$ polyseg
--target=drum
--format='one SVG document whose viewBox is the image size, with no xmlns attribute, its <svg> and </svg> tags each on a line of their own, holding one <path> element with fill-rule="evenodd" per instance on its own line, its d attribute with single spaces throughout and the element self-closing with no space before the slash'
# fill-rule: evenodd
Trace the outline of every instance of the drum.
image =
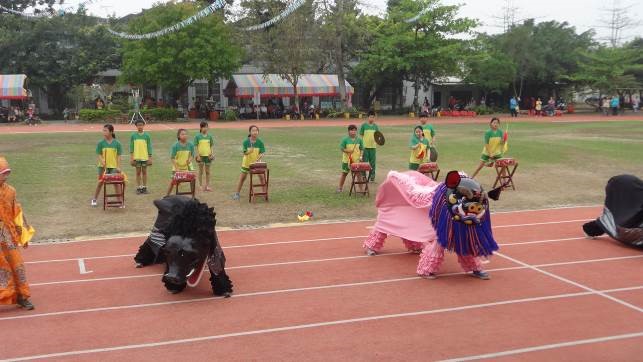
<svg viewBox="0 0 643 362">
<path fill-rule="evenodd" d="M 176 172 L 175 172 L 172 179 L 175 184 L 177 183 L 184 182 L 191 182 L 195 180 L 197 175 L 193 172 L 185 171 L 178 171 Z"/>
<path fill-rule="evenodd" d="M 516 164 L 516 160 L 512 158 L 501 158 L 496 161 L 495 164 L 498 167 L 505 167 L 512 166 Z"/>
<path fill-rule="evenodd" d="M 261 169 L 266 169 L 267 167 L 267 163 L 265 162 L 256 162 L 252 164 L 248 167 L 252 170 Z"/>
<path fill-rule="evenodd" d="M 355 162 L 357 163 L 352 163 L 350 166 L 351 171 L 354 172 L 362 172 L 371 171 L 371 167 L 369 163 L 367 162 Z"/>
<path fill-rule="evenodd" d="M 421 164 L 418 168 L 418 172 L 422 173 L 426 173 L 438 171 L 439 169 L 438 164 L 434 162 L 428 162 L 430 163 L 425 163 Z"/>
<path fill-rule="evenodd" d="M 124 175 L 121 173 L 115 173 L 113 174 L 104 174 L 102 177 L 102 181 L 105 182 L 115 182 L 113 183 L 120 182 L 124 182 Z"/>
</svg>

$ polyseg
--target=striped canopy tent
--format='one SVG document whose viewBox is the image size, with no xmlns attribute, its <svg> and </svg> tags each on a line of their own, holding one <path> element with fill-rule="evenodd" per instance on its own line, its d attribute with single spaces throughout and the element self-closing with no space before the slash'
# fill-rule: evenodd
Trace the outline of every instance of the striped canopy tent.
<svg viewBox="0 0 643 362">
<path fill-rule="evenodd" d="M 260 94 L 261 98 L 280 97 L 290 97 L 295 96 L 293 86 L 286 80 L 276 74 L 235 74 L 228 85 L 229 93 L 234 92 L 233 96 L 239 98 L 253 98 L 256 93 Z M 337 75 L 321 74 L 305 74 L 300 76 L 297 87 L 299 95 L 303 97 L 318 96 L 339 96 L 338 78 Z M 354 93 L 353 87 L 345 81 L 347 94 L 350 95 Z"/>
<path fill-rule="evenodd" d="M 0 99 L 15 100 L 23 100 L 29 98 L 28 91 L 24 88 L 27 76 L 23 74 L 8 75 L 4 75 L 0 74 Z"/>
</svg>

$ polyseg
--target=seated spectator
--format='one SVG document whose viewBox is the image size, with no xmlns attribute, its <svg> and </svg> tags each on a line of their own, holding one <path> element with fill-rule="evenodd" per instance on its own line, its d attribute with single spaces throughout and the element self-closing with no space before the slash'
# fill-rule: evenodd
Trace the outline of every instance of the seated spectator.
<svg viewBox="0 0 643 362">
<path fill-rule="evenodd" d="M 268 109 L 265 104 L 261 104 L 260 108 L 261 118 L 266 119 L 268 118 Z"/>
</svg>

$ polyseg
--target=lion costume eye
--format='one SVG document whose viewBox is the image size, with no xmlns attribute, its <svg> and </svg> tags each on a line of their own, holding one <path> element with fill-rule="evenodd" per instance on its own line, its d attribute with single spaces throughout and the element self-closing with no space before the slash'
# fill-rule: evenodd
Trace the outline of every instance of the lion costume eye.
<svg viewBox="0 0 643 362">
<path fill-rule="evenodd" d="M 455 195 L 456 194 L 450 194 L 449 197 L 449 203 L 451 204 L 455 204 L 457 203 L 457 199 Z"/>
</svg>

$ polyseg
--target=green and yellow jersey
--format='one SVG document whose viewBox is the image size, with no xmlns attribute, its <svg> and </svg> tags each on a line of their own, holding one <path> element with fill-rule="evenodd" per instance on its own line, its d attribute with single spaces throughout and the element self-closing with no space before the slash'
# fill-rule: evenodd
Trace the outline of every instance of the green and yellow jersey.
<svg viewBox="0 0 643 362">
<path fill-rule="evenodd" d="M 485 145 L 489 145 L 487 147 L 483 147 L 483 151 L 482 154 L 486 156 L 495 157 L 501 156 L 503 152 L 502 139 L 503 141 L 503 132 L 499 129 L 495 131 L 490 129 L 485 132 L 484 137 Z M 489 151 L 486 151 L 488 147 Z"/>
<path fill-rule="evenodd" d="M 176 161 L 176 167 L 173 167 L 173 171 L 191 171 L 192 167 L 191 168 L 190 157 L 194 155 L 194 145 L 189 142 L 183 144 L 177 141 L 171 149 L 171 159 Z"/>
<path fill-rule="evenodd" d="M 340 148 L 342 151 L 342 163 L 353 164 L 351 163 L 359 162 L 361 155 L 362 151 L 364 148 L 364 143 L 361 138 L 357 137 L 353 138 L 347 136 L 342 139 L 340 144 Z M 350 155 L 346 153 L 346 152 L 350 152 Z"/>
<path fill-rule="evenodd" d="M 367 122 L 362 124 L 359 133 L 361 137 L 362 135 L 363 140 L 364 148 L 376 148 L 377 146 L 374 136 L 375 132 L 379 131 L 379 127 L 375 123 L 371 124 Z"/>
<path fill-rule="evenodd" d="M 430 140 L 434 137 L 436 133 L 435 130 L 431 124 L 420 125 L 423 128 L 424 138 L 428 140 Z"/>
<path fill-rule="evenodd" d="M 197 148 L 198 156 L 203 157 L 207 157 L 211 156 L 212 152 L 211 153 L 214 142 L 212 135 L 199 133 L 195 136 L 194 143 L 195 147 Z"/>
<path fill-rule="evenodd" d="M 243 150 L 244 156 L 242 160 L 242 169 L 249 169 L 250 165 L 254 164 L 258 159 L 260 155 L 265 153 L 265 147 L 263 142 L 257 138 L 254 142 L 250 138 L 246 138 L 243 143 Z M 252 151 L 250 153 L 246 154 L 248 151 Z"/>
<path fill-rule="evenodd" d="M 96 151 L 96 155 L 101 155 L 105 163 L 105 168 L 109 169 L 113 169 L 118 168 L 118 159 L 121 154 L 122 156 L 122 145 L 118 140 L 114 139 L 110 142 L 108 142 L 104 139 L 97 144 Z M 99 162 L 97 167 L 103 167 Z"/>
<path fill-rule="evenodd" d="M 130 142 L 130 151 L 135 161 L 148 161 L 152 154 L 152 145 L 151 138 L 147 132 L 140 133 L 136 132 L 131 135 Z"/>
<path fill-rule="evenodd" d="M 427 139 L 425 138 L 420 139 L 414 135 L 412 135 L 409 146 L 411 149 L 411 154 L 409 162 L 413 164 L 421 164 L 425 161 L 428 156 L 428 151 L 429 143 Z M 419 147 L 414 149 L 412 148 L 419 144 Z"/>
</svg>

